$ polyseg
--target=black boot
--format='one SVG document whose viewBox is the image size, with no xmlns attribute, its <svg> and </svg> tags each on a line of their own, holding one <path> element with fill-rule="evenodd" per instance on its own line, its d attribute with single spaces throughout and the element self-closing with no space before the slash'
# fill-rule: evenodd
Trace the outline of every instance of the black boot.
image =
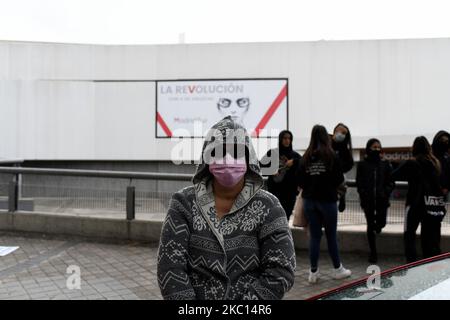
<svg viewBox="0 0 450 320">
<path fill-rule="evenodd" d="M 369 263 L 376 264 L 378 260 L 377 253 L 375 252 L 370 252 L 368 260 Z"/>
<path fill-rule="evenodd" d="M 377 263 L 378 258 L 377 255 L 376 237 L 376 233 L 375 232 L 372 228 L 368 228 L 367 233 L 369 246 L 370 252 L 369 257 L 368 259 L 369 263 L 373 264 Z"/>
</svg>

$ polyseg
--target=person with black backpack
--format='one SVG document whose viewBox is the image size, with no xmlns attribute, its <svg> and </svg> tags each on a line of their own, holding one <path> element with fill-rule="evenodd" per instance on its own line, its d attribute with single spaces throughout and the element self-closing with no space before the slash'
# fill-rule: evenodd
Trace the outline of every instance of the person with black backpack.
<svg viewBox="0 0 450 320">
<path fill-rule="evenodd" d="M 389 199 L 394 187 L 394 184 L 391 178 L 392 171 L 392 167 L 389 161 L 382 159 L 381 154 L 382 150 L 380 140 L 372 138 L 366 143 L 366 154 L 364 160 L 358 163 L 356 177 L 357 192 L 359 193 L 361 206 L 364 211 L 367 223 L 367 236 L 370 250 L 369 263 L 377 263 L 376 235 L 386 226 L 387 211 L 390 204 Z"/>
<path fill-rule="evenodd" d="M 406 202 L 406 211 L 404 236 L 405 252 L 407 262 L 413 262 L 417 260 L 417 255 L 415 242 L 416 230 L 421 223 L 421 239 L 423 254 L 424 258 L 430 257 L 440 254 L 441 223 L 446 213 L 444 195 L 440 181 L 441 167 L 438 159 L 433 155 L 431 147 L 428 141 L 425 137 L 421 136 L 415 139 L 412 150 L 413 158 L 401 164 L 392 174 L 393 180 L 398 181 L 408 181 L 408 190 Z"/>
</svg>

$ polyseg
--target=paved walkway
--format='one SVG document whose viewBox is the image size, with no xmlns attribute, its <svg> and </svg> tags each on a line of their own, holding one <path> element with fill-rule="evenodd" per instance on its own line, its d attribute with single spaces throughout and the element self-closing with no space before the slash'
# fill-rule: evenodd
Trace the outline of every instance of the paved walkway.
<svg viewBox="0 0 450 320">
<path fill-rule="evenodd" d="M 156 255 L 157 249 L 154 245 L 135 242 L 103 243 L 81 238 L 55 237 L 34 234 L 10 233 L 0 232 L 0 246 L 20 246 L 18 250 L 4 257 L 0 257 L 0 299 L 151 299 L 161 299 L 156 276 Z M 366 275 L 366 270 L 368 266 L 365 255 L 355 254 L 343 254 L 343 261 L 346 267 L 351 268 L 353 272 L 353 276 L 345 281 L 332 280 L 329 272 L 331 265 L 327 254 L 323 253 L 321 259 L 321 272 L 324 278 L 317 285 L 308 285 L 307 280 L 308 261 L 306 252 L 297 252 L 297 267 L 295 284 L 291 291 L 286 295 L 285 299 L 303 299 L 340 285 L 346 282 L 355 280 Z M 68 266 L 78 266 L 80 269 L 81 289 L 67 289 L 68 279 L 73 280 L 74 275 L 67 273 Z M 402 264 L 404 258 L 396 256 L 381 256 L 379 266 L 383 270 Z M 73 286 L 77 281 L 69 281 Z"/>
</svg>

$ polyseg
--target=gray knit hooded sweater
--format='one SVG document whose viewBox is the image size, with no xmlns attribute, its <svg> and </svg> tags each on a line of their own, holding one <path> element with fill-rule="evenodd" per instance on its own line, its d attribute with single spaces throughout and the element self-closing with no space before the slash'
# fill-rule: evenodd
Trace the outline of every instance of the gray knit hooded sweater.
<svg viewBox="0 0 450 320">
<path fill-rule="evenodd" d="M 158 265 L 157 272 L 160 289 L 164 299 L 243 299 L 281 299 L 293 285 L 296 262 L 292 237 L 285 214 L 277 198 L 262 189 L 263 183 L 258 160 L 247 131 L 227 116 L 211 128 L 203 146 L 203 151 L 222 145 L 229 134 L 235 134 L 234 142 L 246 144 L 249 156 L 244 188 L 238 196 L 229 213 L 221 219 L 217 219 L 212 183 L 212 176 L 203 157 L 193 178 L 193 185 L 174 194 L 170 202 L 168 213 L 163 225 L 158 253 Z"/>
</svg>

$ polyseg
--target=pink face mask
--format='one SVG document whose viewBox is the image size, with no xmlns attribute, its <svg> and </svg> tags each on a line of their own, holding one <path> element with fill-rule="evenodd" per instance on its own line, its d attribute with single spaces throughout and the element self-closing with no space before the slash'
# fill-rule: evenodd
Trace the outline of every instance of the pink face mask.
<svg viewBox="0 0 450 320">
<path fill-rule="evenodd" d="M 246 174 L 247 168 L 245 158 L 234 159 L 231 155 L 227 154 L 223 159 L 215 159 L 209 166 L 209 172 L 213 175 L 220 185 L 231 188 L 235 186 L 242 178 Z"/>
</svg>

